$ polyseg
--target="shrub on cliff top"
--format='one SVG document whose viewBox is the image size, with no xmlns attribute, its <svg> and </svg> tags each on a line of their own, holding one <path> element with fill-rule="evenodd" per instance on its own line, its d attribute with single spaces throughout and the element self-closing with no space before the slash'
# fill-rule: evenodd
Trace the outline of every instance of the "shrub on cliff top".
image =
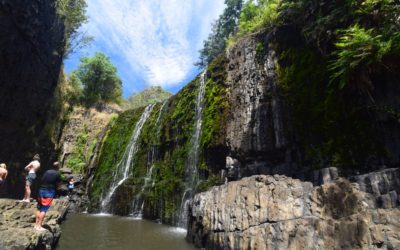
<svg viewBox="0 0 400 250">
<path fill-rule="evenodd" d="M 97 52 L 94 57 L 87 57 L 81 58 L 81 63 L 78 68 L 74 73 L 79 78 L 82 83 L 83 87 L 83 99 L 86 104 L 92 104 L 99 101 L 112 102 L 118 103 L 121 101 L 122 89 L 122 82 L 117 74 L 117 70 L 108 57 L 102 53 Z"/>
</svg>

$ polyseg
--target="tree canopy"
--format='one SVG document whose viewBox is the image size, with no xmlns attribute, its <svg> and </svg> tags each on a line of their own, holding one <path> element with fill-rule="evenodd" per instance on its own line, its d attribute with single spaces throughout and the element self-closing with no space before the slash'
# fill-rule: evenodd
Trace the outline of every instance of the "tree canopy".
<svg viewBox="0 0 400 250">
<path fill-rule="evenodd" d="M 203 48 L 200 51 L 200 56 L 199 60 L 196 64 L 197 66 L 204 67 L 208 64 L 221 53 L 225 51 L 226 45 L 226 41 L 229 36 L 234 33 L 236 28 L 243 4 L 243 0 L 225 0 L 225 3 L 227 6 L 224 11 L 220 16 L 218 20 L 213 24 L 212 31 L 208 38 L 204 42 Z"/>
<path fill-rule="evenodd" d="M 112 64 L 110 60 L 105 54 L 98 52 L 92 57 L 85 57 L 81 58 L 81 62 L 74 74 L 78 77 L 81 82 L 83 86 L 83 100 L 88 104 L 94 103 L 100 101 L 111 102 L 115 102 L 119 103 L 121 101 L 122 87 L 122 83 L 117 73 L 117 68 Z"/>
<path fill-rule="evenodd" d="M 88 17 L 86 13 L 86 9 L 87 5 L 86 0 L 57 0 L 56 3 L 57 12 L 64 21 L 65 27 L 66 42 L 66 46 L 65 57 L 79 49 L 88 45 L 93 39 L 93 37 L 87 35 L 84 31 L 80 30 L 81 26 L 88 21 Z"/>
</svg>

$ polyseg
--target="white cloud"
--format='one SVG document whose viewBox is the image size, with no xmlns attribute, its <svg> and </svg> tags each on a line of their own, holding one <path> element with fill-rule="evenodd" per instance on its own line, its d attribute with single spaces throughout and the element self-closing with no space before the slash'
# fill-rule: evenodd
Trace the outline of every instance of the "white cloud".
<svg viewBox="0 0 400 250">
<path fill-rule="evenodd" d="M 165 87 L 174 86 L 186 78 L 194 68 L 193 63 L 198 59 L 198 50 L 201 49 L 202 42 L 207 36 L 211 28 L 211 23 L 217 18 L 224 8 L 223 0 L 94 0 L 88 0 L 88 12 L 90 20 L 86 27 L 91 35 L 95 36 L 96 42 L 101 44 L 124 60 L 128 64 L 132 74 L 141 74 L 147 85 L 159 85 Z"/>
</svg>

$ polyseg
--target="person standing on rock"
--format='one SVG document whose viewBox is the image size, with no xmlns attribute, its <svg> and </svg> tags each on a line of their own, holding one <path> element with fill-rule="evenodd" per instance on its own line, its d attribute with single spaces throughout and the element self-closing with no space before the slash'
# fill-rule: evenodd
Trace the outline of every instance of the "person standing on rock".
<svg viewBox="0 0 400 250">
<path fill-rule="evenodd" d="M 6 177 L 7 179 L 8 172 L 6 168 L 7 168 L 5 163 L 1 163 L 0 166 L 0 187 L 2 186 L 5 181 Z"/>
<path fill-rule="evenodd" d="M 62 179 L 58 171 L 59 169 L 59 163 L 55 162 L 53 165 L 53 169 L 47 170 L 42 177 L 42 182 L 39 191 L 38 198 L 38 202 L 36 214 L 36 218 L 34 228 L 40 231 L 47 230 L 42 227 L 45 215 L 50 207 L 53 200 L 55 196 L 56 190 L 61 184 Z"/>
<path fill-rule="evenodd" d="M 36 178 L 36 173 L 37 171 L 40 167 L 40 158 L 39 154 L 36 154 L 33 158 L 33 159 L 25 168 L 26 171 L 28 171 L 28 175 L 26 177 L 25 192 L 23 200 L 20 202 L 30 202 L 31 190 L 31 186 Z"/>
</svg>

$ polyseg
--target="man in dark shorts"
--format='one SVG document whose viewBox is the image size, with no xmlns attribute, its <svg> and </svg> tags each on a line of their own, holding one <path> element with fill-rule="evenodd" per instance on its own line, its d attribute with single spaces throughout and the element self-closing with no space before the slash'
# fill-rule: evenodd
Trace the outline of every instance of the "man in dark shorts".
<svg viewBox="0 0 400 250">
<path fill-rule="evenodd" d="M 46 171 L 42 177 L 42 181 L 41 186 L 39 190 L 38 201 L 36 216 L 36 220 L 34 228 L 41 231 L 46 230 L 42 226 L 46 213 L 50 207 L 53 200 L 55 196 L 56 189 L 61 183 L 61 177 L 58 171 L 59 167 L 59 163 L 55 162 L 53 165 L 54 168 Z"/>
</svg>

